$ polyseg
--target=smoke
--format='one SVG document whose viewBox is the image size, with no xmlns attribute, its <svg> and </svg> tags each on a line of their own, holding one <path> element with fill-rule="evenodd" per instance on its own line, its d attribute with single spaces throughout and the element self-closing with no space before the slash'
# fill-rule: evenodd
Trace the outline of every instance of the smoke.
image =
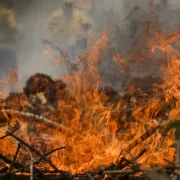
<svg viewBox="0 0 180 180">
<path fill-rule="evenodd" d="M 141 35 L 141 28 L 144 21 L 150 14 L 154 2 L 156 6 L 157 18 L 156 26 L 168 30 L 175 29 L 179 19 L 180 15 L 179 11 L 180 7 L 180 0 L 103 0 L 88 0 L 86 5 L 83 7 L 93 19 L 96 31 L 100 33 L 104 27 L 110 27 L 116 30 L 114 41 L 112 38 L 112 43 L 116 43 L 119 50 L 123 55 L 123 51 L 128 44 L 133 50 Z M 41 40 L 41 35 L 50 14 L 57 9 L 63 7 L 63 0 L 15 0 L 17 1 L 9 0 L 7 1 L 10 2 L 15 14 L 17 22 L 24 28 L 22 39 L 17 40 L 17 70 L 21 87 L 23 86 L 28 77 L 34 73 L 40 72 L 41 73 L 45 73 L 51 75 L 52 77 L 65 75 L 69 73 L 68 67 L 64 64 L 58 66 L 53 63 L 52 59 L 47 56 L 43 55 L 44 46 Z M 120 87 L 121 82 L 125 77 L 118 73 L 119 71 L 116 64 L 113 62 L 112 58 L 107 53 L 105 60 L 104 66 L 101 74 L 105 82 L 112 84 L 114 82 L 114 86 Z M 77 55 L 84 51 L 82 43 L 79 47 L 74 48 L 71 53 Z M 139 72 L 136 76 L 140 76 L 145 72 L 138 69 L 139 68 L 143 69 L 145 68 L 138 65 L 133 65 L 135 71 Z M 63 46 L 64 42 L 62 41 L 57 43 L 54 41 L 55 46 Z M 74 0 L 76 6 L 81 6 L 81 0 Z M 155 72 L 148 72 L 145 70 L 147 74 L 151 75 Z M 57 53 L 55 48 L 54 53 L 55 55 Z M 128 56 L 128 52 L 126 52 L 125 56 Z"/>
<path fill-rule="evenodd" d="M 24 29 L 24 34 L 21 40 L 18 41 L 18 51 L 17 55 L 18 71 L 19 79 L 22 85 L 23 85 L 27 78 L 34 73 L 35 73 L 39 72 L 48 74 L 53 76 L 57 76 L 56 68 L 55 65 L 51 59 L 44 55 L 43 54 L 44 47 L 41 41 L 42 32 L 48 17 L 50 13 L 52 13 L 56 8 L 61 7 L 61 1 L 53 0 L 55 1 L 47 0 L 37 0 L 39 1 L 31 0 L 33 1 L 29 2 L 27 6 L 23 7 L 21 7 L 23 10 L 23 12 L 19 12 L 19 16 L 17 20 L 23 27 Z"/>
</svg>

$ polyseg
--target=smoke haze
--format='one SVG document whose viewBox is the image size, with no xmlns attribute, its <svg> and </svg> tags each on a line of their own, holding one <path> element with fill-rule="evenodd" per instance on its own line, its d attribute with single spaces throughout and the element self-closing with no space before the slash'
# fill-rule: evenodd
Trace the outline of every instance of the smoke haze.
<svg viewBox="0 0 180 180">
<path fill-rule="evenodd" d="M 70 72 L 64 63 L 59 66 L 55 65 L 51 59 L 43 54 L 44 47 L 41 40 L 41 36 L 49 15 L 58 8 L 63 7 L 63 0 L 17 0 L 10 2 L 15 13 L 16 20 L 23 28 L 23 37 L 17 41 L 17 70 L 21 86 L 23 86 L 29 76 L 37 72 L 49 74 L 53 77 L 66 75 Z M 151 0 L 88 0 L 84 8 L 93 19 L 97 32 L 101 32 L 104 27 L 107 26 L 117 28 L 118 26 L 118 37 L 115 39 L 119 41 L 119 49 L 122 50 L 127 44 L 133 47 L 140 34 L 141 25 L 144 19 L 148 17 L 152 9 L 153 1 Z M 175 29 L 178 23 L 180 16 L 180 1 L 176 0 L 154 0 L 157 12 L 157 24 L 155 25 L 168 30 Z M 105 60 L 104 73 L 101 75 L 110 83 L 115 80 L 120 79 L 116 65 L 111 63 L 112 62 L 108 54 Z M 76 6 L 81 6 L 81 0 L 74 0 Z M 134 68 L 143 73 L 139 68 L 144 69 L 144 67 L 138 67 Z M 152 75 L 155 72 L 147 72 Z M 63 45 L 62 41 L 59 45 Z M 119 86 L 118 82 L 115 86 Z"/>
</svg>

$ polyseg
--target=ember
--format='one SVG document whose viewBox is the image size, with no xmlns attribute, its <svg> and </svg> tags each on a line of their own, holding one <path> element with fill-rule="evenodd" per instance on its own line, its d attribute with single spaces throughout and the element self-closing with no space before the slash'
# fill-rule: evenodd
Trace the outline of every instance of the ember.
<svg viewBox="0 0 180 180">
<path fill-rule="evenodd" d="M 135 47 L 135 51 L 131 52 L 128 58 L 123 56 L 117 47 L 113 44 L 115 39 L 111 35 L 112 31 L 107 31 L 102 33 L 100 38 L 91 44 L 81 55 L 77 57 L 75 64 L 77 68 L 73 70 L 72 74 L 55 79 L 44 73 L 37 73 L 30 76 L 21 92 L 11 92 L 7 97 L 0 99 L 0 179 L 25 179 L 28 175 L 32 180 L 34 176 L 39 179 L 89 179 L 93 180 L 106 179 L 155 179 L 163 179 L 178 178 L 180 174 L 179 169 L 179 144 L 177 139 L 177 150 L 171 147 L 175 142 L 172 129 L 167 133 L 166 128 L 170 122 L 180 118 L 180 99 L 179 92 L 180 77 L 179 44 L 180 32 L 164 32 L 152 26 L 148 38 L 142 34 L 143 44 L 144 48 L 140 54 L 135 54 L 138 48 L 142 48 L 141 43 Z M 114 86 L 103 79 L 103 63 L 107 56 L 119 69 L 119 77 L 123 78 L 120 88 Z M 138 69 L 133 67 L 137 63 L 152 68 L 148 61 L 159 62 L 159 67 L 155 67 L 159 70 L 155 77 L 150 76 L 136 77 L 134 72 Z M 10 78 L 17 83 L 17 73 L 13 71 Z M 66 53 L 66 61 L 72 65 Z M 88 1 L 81 1 L 83 7 Z M 58 60 L 64 59 L 63 55 Z M 72 5 L 70 1 L 65 2 Z"/>
</svg>

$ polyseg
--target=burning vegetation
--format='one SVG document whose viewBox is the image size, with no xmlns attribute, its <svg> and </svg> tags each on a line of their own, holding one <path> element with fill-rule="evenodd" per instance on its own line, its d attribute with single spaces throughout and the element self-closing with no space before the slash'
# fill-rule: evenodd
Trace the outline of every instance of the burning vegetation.
<svg viewBox="0 0 180 180">
<path fill-rule="evenodd" d="M 147 34 L 142 34 L 143 44 L 143 48 L 141 43 L 134 47 L 128 58 L 121 55 L 118 48 L 118 44 L 114 45 L 114 36 L 108 32 L 103 32 L 98 40 L 91 44 L 82 55 L 76 58 L 76 67 L 73 74 L 56 79 L 52 78 L 46 74 L 40 73 L 36 73 L 29 78 L 21 92 L 12 92 L 5 98 L 0 100 L 0 179 L 23 178 L 27 177 L 41 179 L 80 179 L 89 179 L 93 180 L 106 179 L 162 179 L 179 178 L 180 174 L 179 170 L 179 137 L 176 132 L 176 141 L 177 149 L 171 147 L 175 142 L 173 134 L 173 130 L 165 131 L 169 123 L 180 118 L 180 67 L 179 44 L 180 32 L 165 32 L 158 29 L 152 25 Z M 119 77 L 128 77 L 121 83 L 124 88 L 122 92 L 118 90 L 110 84 L 105 83 L 102 77 L 103 62 L 108 57 L 119 69 Z M 148 65 L 150 61 L 158 64 L 159 77 L 135 77 L 131 67 L 139 63 L 150 68 L 154 68 Z M 66 59 L 67 65 L 69 62 L 67 54 Z"/>
</svg>

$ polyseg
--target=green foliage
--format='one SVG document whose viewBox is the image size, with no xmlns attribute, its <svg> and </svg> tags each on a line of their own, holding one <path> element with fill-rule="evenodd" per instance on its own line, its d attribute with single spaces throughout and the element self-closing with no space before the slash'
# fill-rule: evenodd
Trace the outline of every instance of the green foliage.
<svg viewBox="0 0 180 180">
<path fill-rule="evenodd" d="M 168 132 L 172 129 L 176 130 L 174 132 L 175 140 L 176 140 L 180 139 L 180 120 L 175 120 L 171 122 L 167 125 L 167 126 L 165 130 Z"/>
<path fill-rule="evenodd" d="M 177 144 L 174 144 L 170 147 L 174 148 L 177 148 Z"/>
</svg>

